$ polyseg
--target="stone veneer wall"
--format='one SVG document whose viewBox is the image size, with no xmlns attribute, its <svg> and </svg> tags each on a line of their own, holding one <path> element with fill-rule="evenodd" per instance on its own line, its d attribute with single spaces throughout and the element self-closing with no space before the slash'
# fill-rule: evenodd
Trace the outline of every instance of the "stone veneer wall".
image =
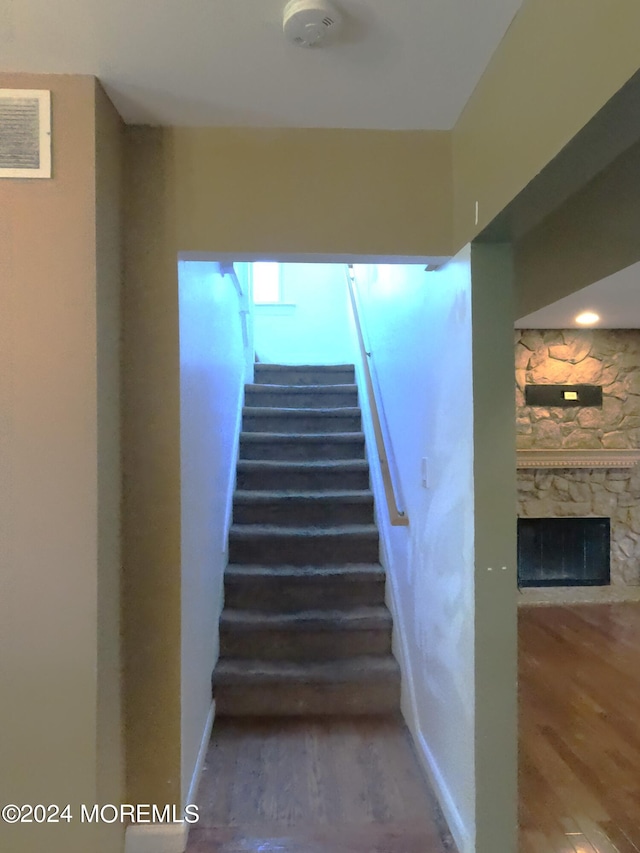
<svg viewBox="0 0 640 853">
<path fill-rule="evenodd" d="M 517 332 L 515 346 L 517 443 L 518 449 L 633 449 L 640 446 L 640 330 L 523 330 Z M 532 517 L 603 516 L 611 518 L 611 584 L 616 587 L 640 585 L 640 466 L 630 469 L 519 469 L 518 474 L 518 515 Z M 603 408 L 527 407 L 524 402 L 524 384 L 594 384 L 603 386 Z M 553 591 L 546 590 L 546 599 L 553 598 Z"/>
</svg>

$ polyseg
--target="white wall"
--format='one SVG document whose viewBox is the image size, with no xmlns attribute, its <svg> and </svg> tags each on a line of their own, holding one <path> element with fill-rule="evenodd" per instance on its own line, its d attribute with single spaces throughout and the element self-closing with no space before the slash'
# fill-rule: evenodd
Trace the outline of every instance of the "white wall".
<svg viewBox="0 0 640 853">
<path fill-rule="evenodd" d="M 355 266 L 359 293 L 410 524 L 408 528 L 390 528 L 381 490 L 376 488 L 376 500 L 388 571 L 388 595 L 394 614 L 394 650 L 403 667 L 403 711 L 422 758 L 436 786 L 443 808 L 461 853 L 474 851 L 475 823 L 474 734 L 474 551 L 473 427 L 471 328 L 471 279 L 468 249 L 437 273 L 424 273 L 424 266 Z M 428 458 L 429 489 L 421 486 L 421 457 Z M 370 458 L 375 456 L 368 438 Z M 371 466 L 375 487 L 376 468 Z"/>
<path fill-rule="evenodd" d="M 322 364 L 353 363 L 354 352 L 344 264 L 311 264 L 289 263 L 282 266 L 284 306 L 254 306 L 254 338 L 256 354 L 262 362 L 293 364 Z"/>
<path fill-rule="evenodd" d="M 230 499 L 234 479 L 245 369 L 238 296 L 230 278 L 217 273 L 217 265 L 203 262 L 179 262 L 181 424 L 182 626 L 182 797 L 187 797 L 211 705 L 211 674 L 218 655 L 217 624 L 223 601 L 223 575 L 227 560 L 226 541 Z"/>
</svg>

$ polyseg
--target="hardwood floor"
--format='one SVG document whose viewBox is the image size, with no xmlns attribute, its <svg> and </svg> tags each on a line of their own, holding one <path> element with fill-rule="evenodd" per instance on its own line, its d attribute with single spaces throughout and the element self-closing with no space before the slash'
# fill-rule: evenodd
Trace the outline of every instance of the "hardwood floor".
<svg viewBox="0 0 640 853">
<path fill-rule="evenodd" d="M 626 604 L 520 608 L 519 622 L 520 755 L 519 759 L 520 853 L 640 853 L 640 604 Z"/>
<path fill-rule="evenodd" d="M 424 780 L 403 723 L 386 719 L 330 719 L 314 720 L 260 720 L 245 722 L 224 720 L 216 721 L 197 800 L 201 820 L 190 832 L 187 853 L 364 853 L 443 853 L 456 850 L 433 797 Z"/>
</svg>

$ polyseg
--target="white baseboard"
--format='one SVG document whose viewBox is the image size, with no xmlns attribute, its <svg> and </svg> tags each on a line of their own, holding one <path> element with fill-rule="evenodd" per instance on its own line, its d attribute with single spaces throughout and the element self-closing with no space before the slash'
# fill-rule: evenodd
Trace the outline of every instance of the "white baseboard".
<svg viewBox="0 0 640 853">
<path fill-rule="evenodd" d="M 215 716 L 215 700 L 212 701 L 205 725 L 188 793 L 185 801 L 183 805 L 186 806 L 194 803 L 202 771 L 208 748 Z"/>
<path fill-rule="evenodd" d="M 419 761 L 435 793 L 455 842 L 460 853 L 475 853 L 475 842 L 461 815 L 419 726 L 415 688 L 412 669 L 409 663 L 408 645 L 403 623 L 400 617 L 397 604 L 398 598 L 396 579 L 389 562 L 389 554 L 384 541 L 384 536 L 380 536 L 387 569 L 387 602 L 393 618 L 394 649 L 402 674 L 402 693 L 401 710 L 413 739 Z"/>
<path fill-rule="evenodd" d="M 437 794 L 438 799 L 452 836 L 460 853 L 475 853 L 475 842 L 461 816 L 445 782 L 439 770 L 437 763 L 422 734 L 414 724 L 410 727 L 419 760 L 423 769 Z"/>
<path fill-rule="evenodd" d="M 183 853 L 186 848 L 189 824 L 151 824 L 147 825 L 137 824 L 130 824 L 127 828 L 125 835 L 125 853 Z"/>
</svg>

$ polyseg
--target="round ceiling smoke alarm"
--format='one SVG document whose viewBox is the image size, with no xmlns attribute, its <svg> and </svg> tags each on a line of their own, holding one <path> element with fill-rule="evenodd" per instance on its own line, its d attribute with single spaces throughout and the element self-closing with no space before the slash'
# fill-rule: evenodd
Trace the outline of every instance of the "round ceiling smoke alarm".
<svg viewBox="0 0 640 853">
<path fill-rule="evenodd" d="M 331 30 L 335 32 L 340 22 L 340 16 L 336 9 L 326 0 L 289 0 L 284 10 L 283 27 L 285 36 L 296 45 L 303 47 L 319 46 Z"/>
</svg>

